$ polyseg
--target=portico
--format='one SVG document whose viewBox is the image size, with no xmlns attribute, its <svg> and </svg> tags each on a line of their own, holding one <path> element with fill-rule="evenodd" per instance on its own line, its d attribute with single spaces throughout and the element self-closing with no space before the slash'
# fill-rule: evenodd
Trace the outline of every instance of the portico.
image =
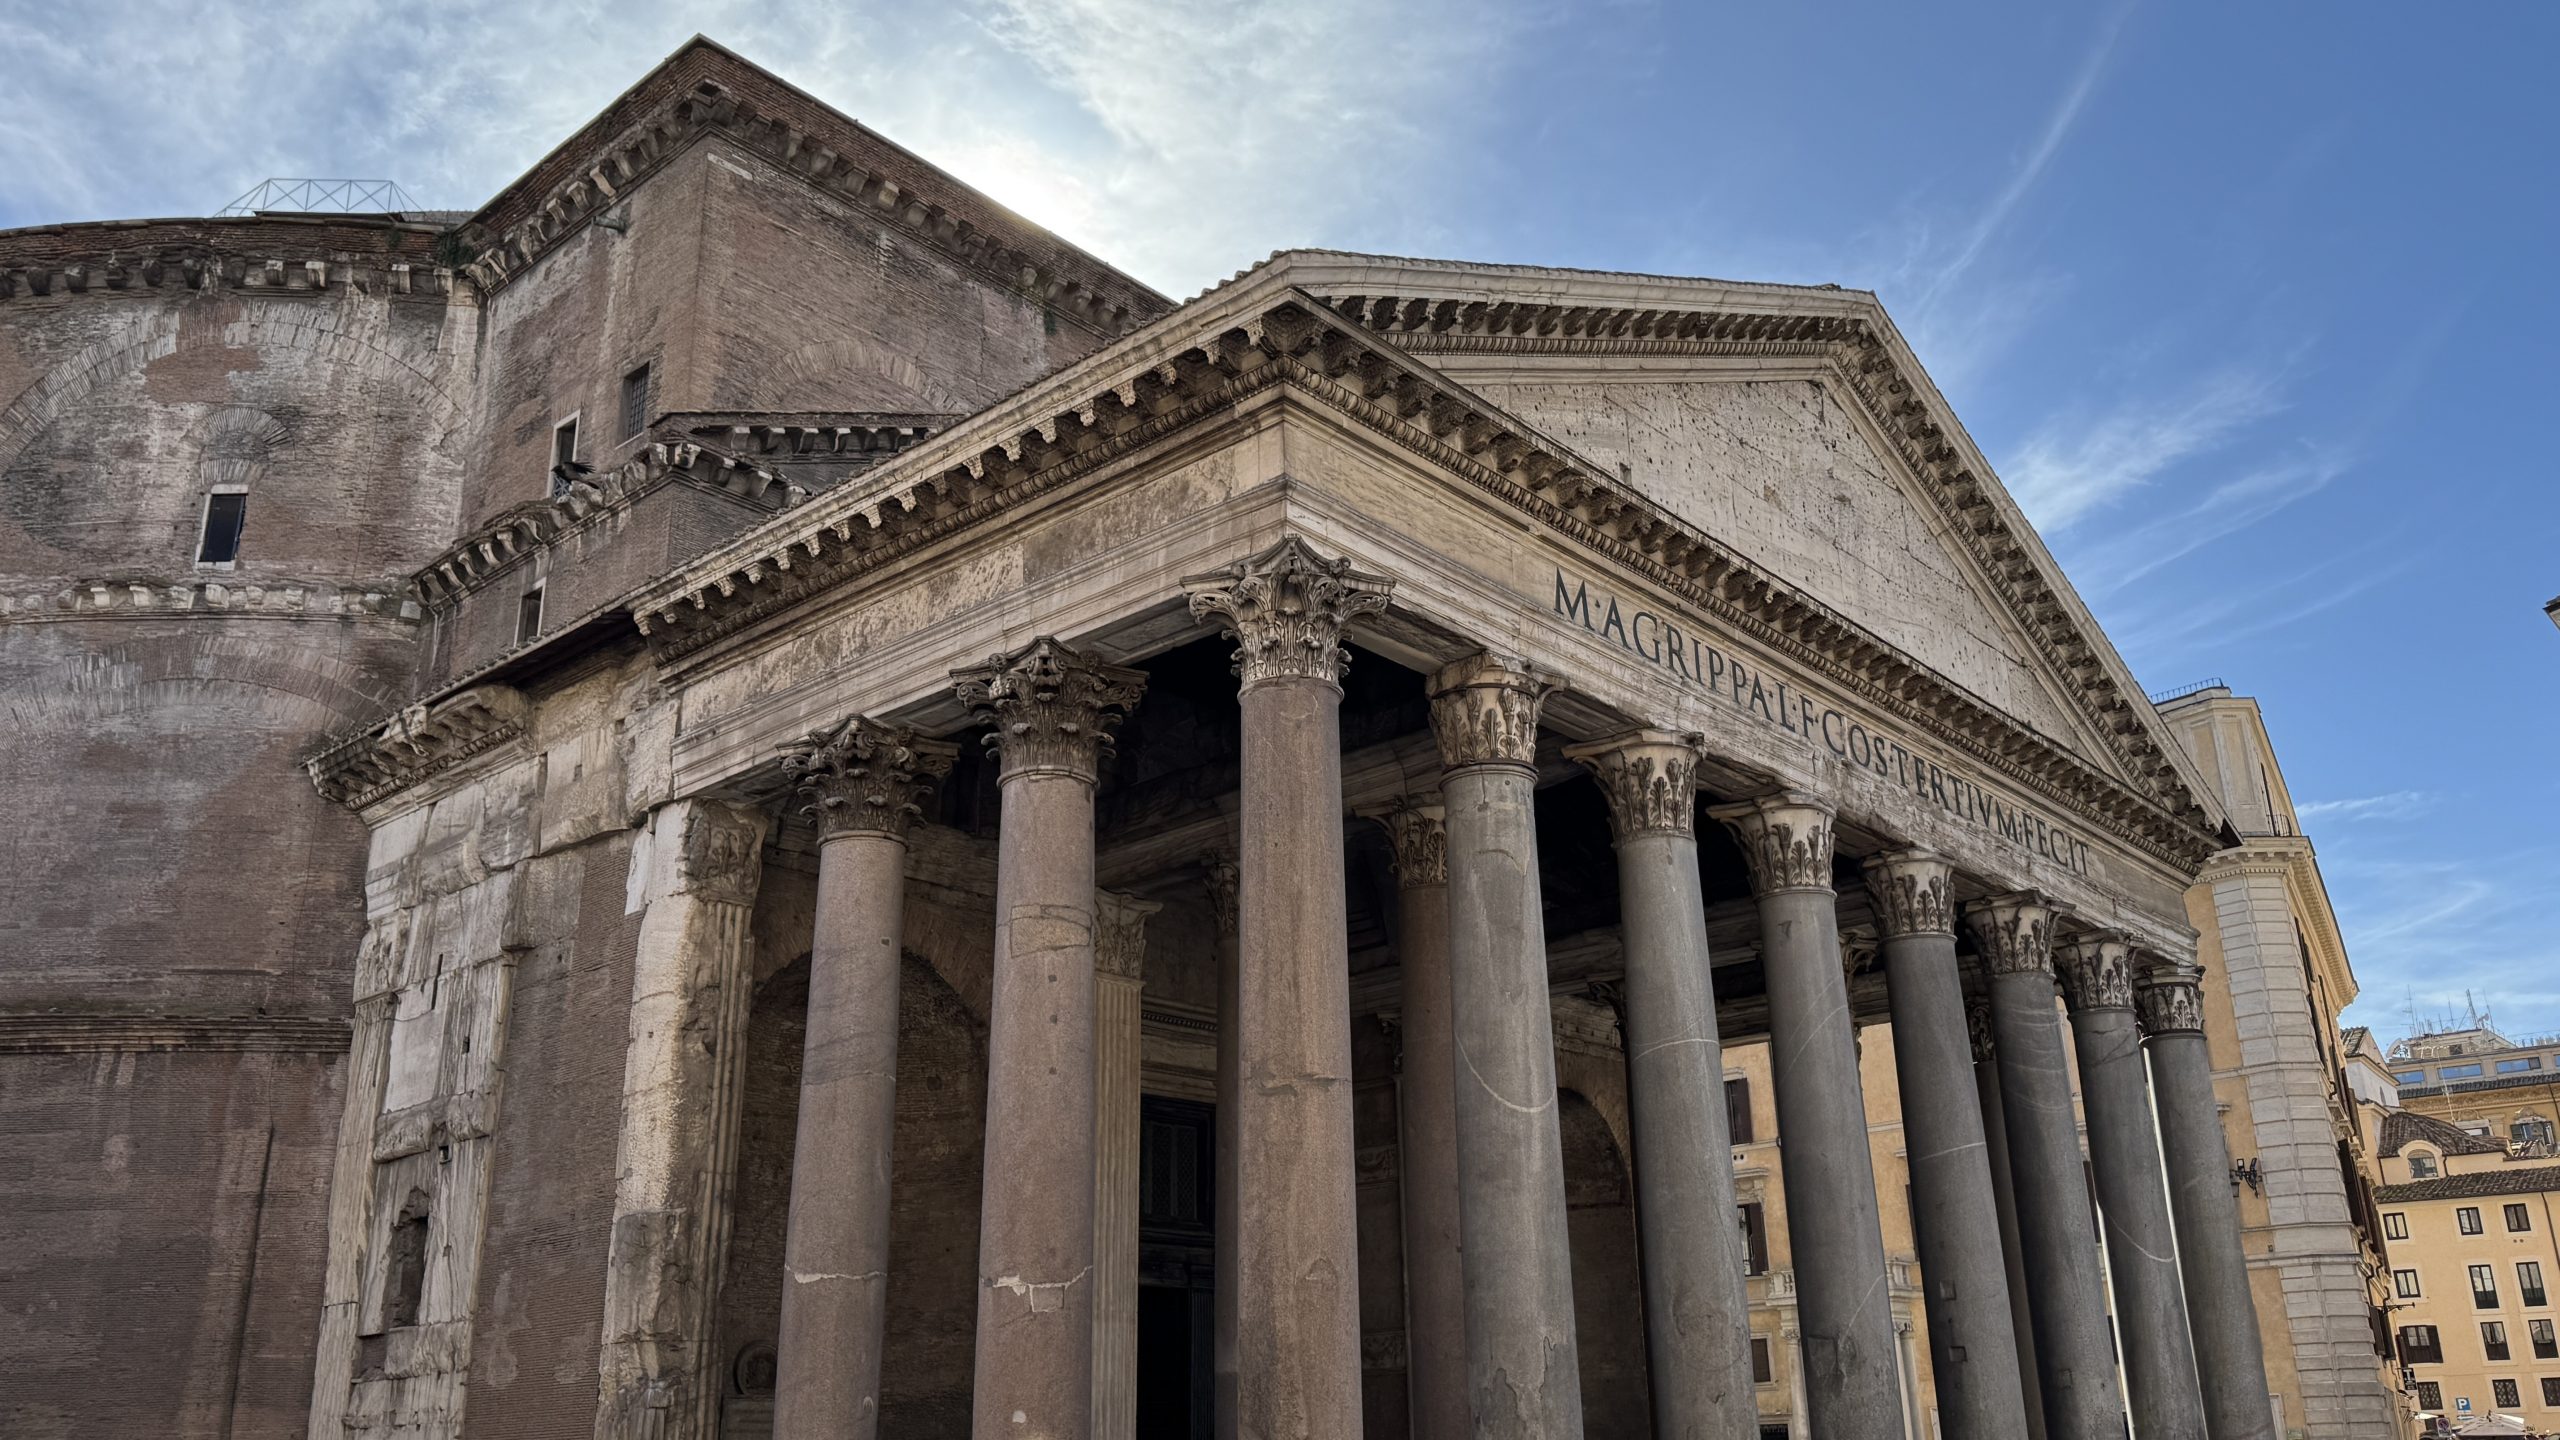
<svg viewBox="0 0 2560 1440">
<path fill-rule="evenodd" d="M 776 1435 L 882 1435 L 897 1386 L 954 1354 L 951 1229 L 901 1197 L 974 1195 L 965 1430 L 983 1440 L 1201 1432 L 1238 1436 L 1596 1437 L 1921 1436 L 1924 1371 L 1942 1434 L 1976 1440 L 2108 1433 L 2123 1413 L 2054 982 L 2063 955 L 2088 1109 L 2139 1435 L 2237 1437 L 2255 1355 L 2199 1343 L 2232 1327 L 2238 1242 L 2182 1198 L 2209 1161 L 2210 1089 L 2141 1078 L 2134 983 L 2181 984 L 2184 883 L 2220 841 L 2116 658 L 1866 296 L 1302 255 L 1274 262 L 701 559 L 627 606 L 663 690 L 661 804 L 718 801 L 771 825 L 744 984 L 806 965 L 799 1068 L 751 1046 L 745 1088 L 796 1108 L 795 1140 L 736 1201 L 712 1185 L 697 1219 L 736 1277 L 779 1214 L 787 1241 L 772 1337 Z M 1785 1165 L 1795 1377 L 1757 1380 L 1722 1048 L 1767 1040 Z M 1803 431 L 1865 448 L 1842 486 L 1859 528 L 1744 547 L 1758 493 L 1617 421 L 1701 399 L 1695 436 Z M 1880 1183 L 1910 1185 L 1926 1337 L 1906 1345 L 1879 1223 Z M 1909 1156 L 1870 1151 L 1858 1031 L 1891 1025 Z M 985 1049 L 959 1067 L 905 1049 L 918 974 Z M 671 1383 L 707 1418 L 721 1368 L 633 1365 L 626 1414 Z M 723 1360 L 762 1322 L 744 1303 L 663 1344 Z M 1989 994 L 1994 1108 L 1978 1100 L 1966 990 Z M 736 1107 L 706 1112 L 701 1169 L 736 1163 Z M 916 1118 L 955 1091 L 978 1097 L 968 1125 Z M 1842 556 L 1912 570 L 1878 594 Z M 1849 926 L 1875 936 L 1879 964 L 1843 966 Z M 2005 1159 L 2015 1235 L 1994 1203 L 1994 1154 Z"/>
</svg>

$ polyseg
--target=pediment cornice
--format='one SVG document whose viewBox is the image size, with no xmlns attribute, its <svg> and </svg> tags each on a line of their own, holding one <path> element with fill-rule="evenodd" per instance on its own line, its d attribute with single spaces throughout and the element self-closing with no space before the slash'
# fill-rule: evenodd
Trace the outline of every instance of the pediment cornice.
<svg viewBox="0 0 2560 1440">
<path fill-rule="evenodd" d="M 1373 330 L 1293 285 L 1233 285 L 942 435 L 693 564 L 631 602 L 632 620 L 664 659 L 681 657 L 925 546 L 1028 504 L 1144 446 L 1228 410 L 1249 394 L 1279 386 L 1346 416 L 1838 685 L 1866 703 L 1947 739 L 1984 767 L 2134 843 L 2186 874 L 2221 844 L 2173 771 L 2135 767 L 2151 784 L 2128 784 L 1972 695 L 1519 420 L 1429 369 Z M 1738 344 L 1755 332 L 1775 343 L 1855 347 L 1854 325 L 1736 318 L 1719 326 Z"/>
</svg>

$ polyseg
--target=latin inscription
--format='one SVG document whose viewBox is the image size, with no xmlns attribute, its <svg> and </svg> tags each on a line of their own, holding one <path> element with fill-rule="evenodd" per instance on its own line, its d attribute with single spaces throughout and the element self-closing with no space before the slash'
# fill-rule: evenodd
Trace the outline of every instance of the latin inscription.
<svg viewBox="0 0 2560 1440">
<path fill-rule="evenodd" d="M 1738 713 L 1823 748 L 1842 761 L 1866 769 L 1946 813 L 2083 875 L 2088 873 L 2090 845 L 2062 826 L 1995 794 L 1806 691 L 1721 651 L 1693 627 L 1651 610 L 1628 605 L 1557 568 L 1553 604 L 1555 614 L 1659 668 Z"/>
</svg>

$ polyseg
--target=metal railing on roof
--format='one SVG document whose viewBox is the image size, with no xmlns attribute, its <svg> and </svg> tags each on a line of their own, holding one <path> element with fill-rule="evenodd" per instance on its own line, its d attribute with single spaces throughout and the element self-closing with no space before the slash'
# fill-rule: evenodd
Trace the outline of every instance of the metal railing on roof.
<svg viewBox="0 0 2560 1440">
<path fill-rule="evenodd" d="M 246 216 L 266 212 L 336 213 L 367 214 L 416 211 L 416 203 L 396 182 L 385 179 L 274 177 L 262 181 L 218 212 L 219 216 Z"/>
<path fill-rule="evenodd" d="M 2156 706 L 2210 689 L 2229 688 L 2223 678 L 2216 676 L 2149 694 L 2148 700 Z"/>
</svg>

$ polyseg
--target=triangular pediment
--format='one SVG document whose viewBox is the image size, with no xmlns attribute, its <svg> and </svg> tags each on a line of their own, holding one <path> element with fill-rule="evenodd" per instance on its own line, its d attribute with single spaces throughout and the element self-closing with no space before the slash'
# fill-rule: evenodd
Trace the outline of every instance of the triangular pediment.
<svg viewBox="0 0 2560 1440">
<path fill-rule="evenodd" d="M 1488 282 L 1472 295 L 1387 293 L 1372 282 L 1389 269 L 1401 283 L 1427 279 L 1432 266 L 1321 254 L 1281 256 L 944 432 L 865 476 L 739 538 L 634 600 L 631 617 L 665 654 L 690 653 L 962 527 L 990 524 L 1119 456 L 1233 415 L 1243 397 L 1276 386 L 1423 455 L 1458 481 L 1631 566 L 1741 634 L 1812 660 L 1848 695 L 1921 725 L 2031 790 L 2061 799 L 2175 864 L 2192 867 L 2220 845 L 2217 825 L 2123 665 L 1915 368 L 1871 297 L 1844 292 L 1632 280 L 1623 288 L 1683 291 L 1726 310 L 1609 306 L 1550 276 L 1516 300 Z M 1585 451 L 1452 374 L 1465 349 L 1549 355 L 1560 366 L 1630 341 L 1658 359 L 1749 366 L 1780 360 L 1822 374 L 1834 401 L 1786 410 L 1745 390 L 1740 373 L 1677 375 L 1667 384 L 1717 398 L 1732 426 L 1790 426 L 1809 444 L 1836 443 L 1860 478 L 1854 504 L 1920 552 L 1940 611 L 1994 654 L 1968 685 L 1950 649 L 1883 608 L 1861 615 L 1837 603 L 1815 554 L 1764 558 L 1725 538 L 1750 527 L 1720 522 L 1711 505 Z M 1551 403 L 1517 385 L 1510 397 L 1532 412 Z"/>
</svg>

